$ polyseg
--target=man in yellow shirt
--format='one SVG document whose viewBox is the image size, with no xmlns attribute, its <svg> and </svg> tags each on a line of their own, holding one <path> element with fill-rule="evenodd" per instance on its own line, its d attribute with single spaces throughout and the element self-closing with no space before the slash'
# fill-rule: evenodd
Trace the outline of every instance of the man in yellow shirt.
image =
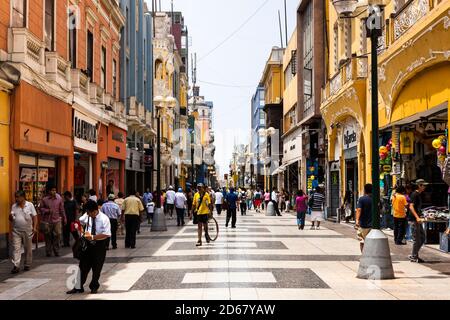
<svg viewBox="0 0 450 320">
<path fill-rule="evenodd" d="M 140 222 L 140 215 L 144 208 L 141 199 L 137 197 L 135 192 L 128 197 L 123 201 L 122 207 L 122 212 L 125 216 L 125 227 L 126 231 L 125 240 L 125 248 L 129 248 L 134 249 L 136 245 L 136 235 Z"/>
<path fill-rule="evenodd" d="M 193 202 L 193 207 L 194 213 L 195 211 L 197 215 L 198 227 L 198 241 L 196 246 L 202 246 L 201 236 L 202 238 L 202 225 L 205 231 L 205 237 L 208 244 L 210 241 L 207 233 L 208 225 L 208 217 L 210 212 L 210 208 L 211 200 L 209 194 L 205 190 L 204 184 L 197 184 L 198 192 L 194 195 Z"/>
<path fill-rule="evenodd" d="M 392 196 L 391 201 L 392 199 L 392 204 L 394 220 L 394 239 L 396 245 L 405 245 L 406 243 L 404 239 L 406 232 L 407 220 L 407 216 L 406 212 L 408 203 L 405 194 L 407 189 L 403 186 L 398 186 L 395 192 Z"/>
</svg>

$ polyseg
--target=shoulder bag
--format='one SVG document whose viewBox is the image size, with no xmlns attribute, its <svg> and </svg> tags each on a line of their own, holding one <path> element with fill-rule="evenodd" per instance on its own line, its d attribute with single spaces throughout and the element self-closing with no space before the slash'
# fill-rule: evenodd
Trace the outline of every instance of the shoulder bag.
<svg viewBox="0 0 450 320">
<path fill-rule="evenodd" d="M 77 238 L 72 248 L 73 256 L 73 257 L 78 260 L 80 260 L 83 254 L 87 249 L 89 244 L 89 241 L 83 236 Z M 90 218 L 88 216 L 88 223 L 86 227 L 86 229 L 89 224 L 89 220 Z"/>
</svg>

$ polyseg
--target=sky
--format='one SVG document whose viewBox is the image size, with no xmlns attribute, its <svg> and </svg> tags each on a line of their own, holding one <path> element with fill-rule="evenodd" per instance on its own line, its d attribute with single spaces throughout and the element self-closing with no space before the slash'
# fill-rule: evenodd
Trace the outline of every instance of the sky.
<svg viewBox="0 0 450 320">
<path fill-rule="evenodd" d="M 214 103 L 213 117 L 213 128 L 215 132 L 216 162 L 220 166 L 219 173 L 223 179 L 223 174 L 228 172 L 234 144 L 247 144 L 250 140 L 251 114 L 251 99 L 262 76 L 265 64 L 269 56 L 272 47 L 281 45 L 278 17 L 278 9 L 281 13 L 283 36 L 284 42 L 284 0 L 173 0 L 174 11 L 182 11 L 191 40 L 190 53 L 197 53 L 197 83 L 200 87 L 200 93 L 205 99 Z M 290 39 L 296 24 L 296 9 L 300 0 L 287 0 L 288 39 Z M 170 11 L 171 5 L 171 0 L 162 0 L 162 11 Z M 150 9 L 152 1 L 147 1 Z"/>
</svg>

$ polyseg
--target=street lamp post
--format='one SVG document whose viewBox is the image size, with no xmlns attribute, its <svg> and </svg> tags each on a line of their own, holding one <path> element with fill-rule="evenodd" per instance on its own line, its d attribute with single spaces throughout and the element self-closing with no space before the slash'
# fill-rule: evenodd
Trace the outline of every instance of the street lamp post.
<svg viewBox="0 0 450 320">
<path fill-rule="evenodd" d="M 157 131 L 157 168 L 156 203 L 156 207 L 153 218 L 151 227 L 151 231 L 167 231 L 167 229 L 164 212 L 163 213 L 161 202 L 161 115 L 166 109 L 173 109 L 176 104 L 176 100 L 172 97 L 168 97 L 156 96 L 154 99 L 154 104 L 156 109 Z"/>
<path fill-rule="evenodd" d="M 366 238 L 357 276 L 359 278 L 378 280 L 395 278 L 393 269 L 388 240 L 386 236 L 380 229 L 379 201 L 380 199 L 379 157 L 378 153 L 379 145 L 378 97 L 378 59 L 377 54 L 378 39 L 381 35 L 382 31 L 380 9 L 384 2 L 377 0 L 369 0 L 368 13 L 368 18 L 366 22 L 366 27 L 367 35 L 370 39 L 371 43 L 371 96 L 372 154 L 372 229 Z M 333 0 L 333 4 L 338 14 L 344 18 L 352 18 L 351 16 L 358 6 L 360 0 Z"/>
</svg>

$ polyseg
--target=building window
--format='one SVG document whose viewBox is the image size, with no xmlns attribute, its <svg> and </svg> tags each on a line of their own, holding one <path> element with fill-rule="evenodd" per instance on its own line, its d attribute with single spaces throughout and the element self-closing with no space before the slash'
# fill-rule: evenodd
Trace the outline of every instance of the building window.
<svg viewBox="0 0 450 320">
<path fill-rule="evenodd" d="M 113 75 L 112 73 L 113 79 L 112 77 L 113 85 L 113 96 L 116 100 L 117 88 L 117 64 L 115 59 L 113 59 L 112 71 Z"/>
<path fill-rule="evenodd" d="M 102 51 L 101 68 L 101 87 L 105 89 L 106 87 L 107 80 L 106 75 L 106 61 L 107 57 L 106 52 L 106 48 L 102 46 Z"/>
<path fill-rule="evenodd" d="M 339 39 L 339 30 L 338 23 L 335 23 L 333 31 L 333 54 L 334 72 L 335 74 L 338 70 L 339 60 L 339 53 L 338 49 L 339 49 L 338 43 Z"/>
<path fill-rule="evenodd" d="M 127 7 L 126 12 L 126 22 L 127 20 L 126 25 L 127 23 L 126 29 L 127 27 L 126 33 L 127 31 L 126 38 L 126 42 L 127 46 L 129 45 L 130 31 L 130 21 L 129 14 L 129 10 Z"/>
<path fill-rule="evenodd" d="M 303 52 L 304 68 L 311 70 L 313 75 L 313 35 L 312 6 L 312 2 L 309 2 L 303 14 Z M 313 110 L 314 102 L 314 84 L 315 83 L 311 82 L 311 89 L 312 95 L 304 95 L 304 112 L 305 116 L 310 115 Z"/>
<path fill-rule="evenodd" d="M 69 40 L 68 38 L 69 46 L 69 59 L 71 63 L 72 68 L 76 68 L 77 63 L 76 59 L 77 47 L 77 31 L 76 27 L 72 26 L 69 30 Z M 69 11 L 69 21 L 73 21 L 71 20 L 76 18 L 73 16 L 77 13 L 74 11 Z"/>
<path fill-rule="evenodd" d="M 26 13 L 27 1 L 25 0 L 13 0 L 12 17 L 12 27 L 17 27 L 19 28 L 26 27 Z"/>
<path fill-rule="evenodd" d="M 44 35 L 46 50 L 49 51 L 54 51 L 54 20 L 55 16 L 53 15 L 55 14 L 54 7 L 54 0 L 45 0 L 45 24 Z"/>
<path fill-rule="evenodd" d="M 361 19 L 360 22 L 360 51 L 361 55 L 365 54 L 367 51 L 367 43 L 366 24 L 366 19 Z"/>
<path fill-rule="evenodd" d="M 351 58 L 351 53 L 352 49 L 351 47 L 352 43 L 351 39 L 352 35 L 352 28 L 351 19 L 345 19 L 344 31 L 345 43 L 345 55 L 347 59 Z"/>
<path fill-rule="evenodd" d="M 93 35 L 88 29 L 87 34 L 87 74 L 90 78 L 91 82 L 93 81 L 93 60 L 94 56 L 93 52 L 94 48 L 93 49 L 94 43 L 93 45 L 94 39 L 93 40 Z"/>
<path fill-rule="evenodd" d="M 260 126 L 264 126 L 265 124 L 265 114 L 264 112 L 260 112 L 259 115 L 259 124 Z"/>
</svg>

